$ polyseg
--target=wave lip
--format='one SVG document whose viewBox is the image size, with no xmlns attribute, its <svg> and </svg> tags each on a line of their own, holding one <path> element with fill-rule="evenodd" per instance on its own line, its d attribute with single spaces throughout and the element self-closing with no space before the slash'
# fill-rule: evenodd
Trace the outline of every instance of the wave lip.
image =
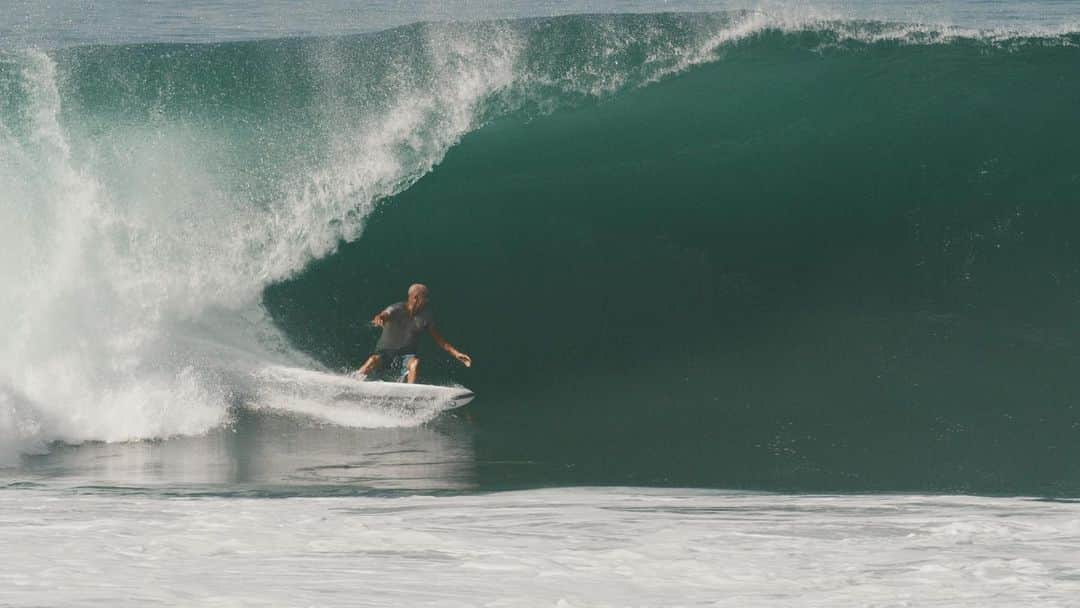
<svg viewBox="0 0 1080 608">
<path fill-rule="evenodd" d="M 0 87 L 14 92 L 12 105 L 0 109 L 0 189 L 11 194 L 0 209 L 5 239 L 14 249 L 0 279 L 12 287 L 0 305 L 0 319 L 15 331 L 0 353 L 8 401 L 18 400 L 39 425 L 5 421 L 6 445 L 30 434 L 38 441 L 128 440 L 204 432 L 229 421 L 229 408 L 258 398 L 260 391 L 250 386 L 251 370 L 270 363 L 315 364 L 289 346 L 263 312 L 259 300 L 263 287 L 332 252 L 342 240 L 356 239 L 375 202 L 406 188 L 435 165 L 446 150 L 476 124 L 477 105 L 512 78 L 514 36 L 493 24 L 474 30 L 418 26 L 354 47 L 319 41 L 295 48 L 275 42 L 239 48 L 161 46 L 77 49 L 50 55 L 39 51 L 2 54 Z M 211 107 L 220 94 L 231 104 L 250 96 L 276 107 L 300 104 L 314 123 L 282 123 L 278 118 Z M 268 70 L 269 79 L 246 88 L 239 69 Z M 301 84 L 280 86 L 272 77 L 277 70 L 296 70 Z M 384 75 L 378 83 L 353 78 L 370 67 L 364 62 L 376 62 Z M 234 64 L 235 52 L 250 53 L 247 63 Z M 217 85 L 226 87 L 206 97 L 199 90 Z"/>
</svg>

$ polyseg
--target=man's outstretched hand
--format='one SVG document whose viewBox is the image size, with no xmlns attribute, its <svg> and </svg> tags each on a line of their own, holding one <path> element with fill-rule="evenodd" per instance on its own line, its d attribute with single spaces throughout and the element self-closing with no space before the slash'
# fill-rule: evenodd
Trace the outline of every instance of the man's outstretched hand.
<svg viewBox="0 0 1080 608">
<path fill-rule="evenodd" d="M 454 354 L 455 358 L 461 362 L 461 363 L 467 367 L 471 367 L 472 363 L 472 360 L 470 356 L 466 354 L 458 352 Z"/>
<path fill-rule="evenodd" d="M 381 312 L 374 317 L 371 322 L 372 325 L 378 327 L 382 327 L 384 326 L 388 316 L 385 311 Z"/>
</svg>

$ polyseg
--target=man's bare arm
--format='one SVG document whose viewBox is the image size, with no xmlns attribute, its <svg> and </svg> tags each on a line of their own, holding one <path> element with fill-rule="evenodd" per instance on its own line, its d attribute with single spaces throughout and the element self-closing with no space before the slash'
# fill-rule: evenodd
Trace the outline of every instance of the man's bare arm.
<svg viewBox="0 0 1080 608">
<path fill-rule="evenodd" d="M 470 356 L 459 351 L 452 345 L 443 338 L 434 325 L 430 325 L 428 329 L 429 333 L 437 345 L 459 361 L 467 367 L 471 367 L 472 361 Z"/>
</svg>

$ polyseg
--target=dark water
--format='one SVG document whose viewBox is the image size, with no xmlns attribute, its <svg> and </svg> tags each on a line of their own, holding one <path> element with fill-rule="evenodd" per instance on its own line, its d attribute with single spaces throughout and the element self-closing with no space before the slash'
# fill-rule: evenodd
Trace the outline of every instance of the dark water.
<svg viewBox="0 0 1080 608">
<path fill-rule="evenodd" d="M 532 120 L 505 117 L 467 137 L 433 173 L 378 208 L 361 239 L 265 293 L 265 302 L 293 342 L 335 368 L 360 363 L 374 337 L 362 322 L 417 280 L 430 284 L 443 333 L 476 359 L 474 370 L 457 369 L 431 348 L 425 358 L 432 378 L 461 380 L 482 395 L 473 407 L 478 460 L 520 463 L 479 467 L 479 485 L 593 483 L 665 484 L 793 490 L 902 490 L 1074 495 L 1080 491 L 1080 385 L 1077 381 L 1078 224 L 1080 135 L 1077 39 L 986 41 L 962 39 L 940 44 L 845 43 L 829 48 L 830 32 L 765 33 L 726 50 L 721 60 L 653 86 Z"/>
</svg>

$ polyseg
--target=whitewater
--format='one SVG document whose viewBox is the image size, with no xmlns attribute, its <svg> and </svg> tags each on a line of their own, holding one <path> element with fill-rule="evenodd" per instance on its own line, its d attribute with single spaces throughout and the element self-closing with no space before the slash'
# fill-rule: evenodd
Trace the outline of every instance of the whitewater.
<svg viewBox="0 0 1080 608">
<path fill-rule="evenodd" d="M 507 82 L 511 44 L 495 39 L 489 44 L 422 27 L 435 83 L 423 72 L 412 82 L 395 82 L 400 92 L 351 120 L 351 129 L 326 141 L 316 166 L 302 162 L 282 183 L 237 185 L 241 188 L 270 187 L 279 197 L 229 191 L 213 174 L 203 146 L 214 146 L 208 126 L 156 120 L 131 124 L 125 120 L 83 142 L 89 148 L 75 151 L 61 124 L 62 103 L 55 59 L 38 50 L 4 55 L 5 83 L 16 106 L 3 123 L 6 239 L 13 254 L 5 259 L 3 316 L 12 333 L 4 348 L 4 446 L 22 448 L 54 439 L 115 441 L 200 433 L 226 422 L 231 396 L 260 391 L 247 385 L 260 366 L 275 362 L 317 365 L 287 346 L 260 309 L 261 288 L 302 268 L 310 259 L 331 253 L 341 239 L 354 238 L 375 201 L 405 187 L 428 170 L 473 123 L 476 101 Z M 331 93 L 318 112 L 340 113 Z"/>
<path fill-rule="evenodd" d="M 0 603 L 7 605 L 144 605 L 148 603 L 217 605 L 488 606 L 1075 606 L 1080 587 L 1080 519 L 1075 504 L 1000 498 L 903 496 L 781 496 L 686 490 L 606 489 L 552 489 L 468 496 L 339 499 L 163 498 L 118 492 L 54 493 L 26 487 L 0 491 L 0 517 L 6 549 L 0 559 Z"/>
</svg>

